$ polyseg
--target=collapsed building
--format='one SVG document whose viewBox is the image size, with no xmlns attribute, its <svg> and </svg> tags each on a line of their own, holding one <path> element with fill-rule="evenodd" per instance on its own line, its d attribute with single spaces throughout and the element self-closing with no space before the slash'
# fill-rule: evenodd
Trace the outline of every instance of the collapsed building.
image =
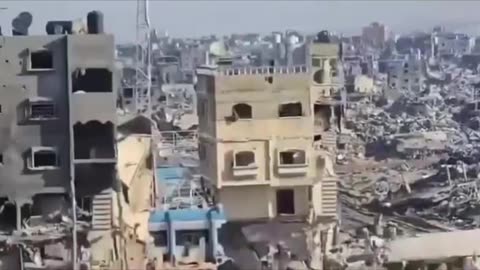
<svg viewBox="0 0 480 270">
<path fill-rule="evenodd" d="M 122 269 L 128 263 L 123 250 L 125 236 L 133 233 L 135 224 L 124 226 L 121 205 L 117 204 L 122 196 L 122 183 L 118 180 L 116 94 L 117 82 L 114 70 L 114 37 L 103 32 L 103 15 L 99 12 L 90 12 L 87 17 L 87 25 L 79 27 L 77 23 L 70 21 L 51 21 L 46 24 L 47 35 L 33 36 L 28 35 L 28 28 L 32 19 L 30 14 L 23 12 L 15 19 L 13 36 L 3 36 L 0 40 L 0 78 L 3 88 L 0 94 L 0 200 L 1 246 L 0 269 L 75 269 L 79 266 L 95 269 L 104 267 Z"/>
</svg>

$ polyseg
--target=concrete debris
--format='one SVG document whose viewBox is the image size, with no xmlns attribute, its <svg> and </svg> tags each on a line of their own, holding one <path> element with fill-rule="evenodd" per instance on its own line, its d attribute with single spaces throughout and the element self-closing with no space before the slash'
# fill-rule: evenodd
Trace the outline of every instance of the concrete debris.
<svg viewBox="0 0 480 270">
<path fill-rule="evenodd" d="M 451 250 L 433 251 L 423 258 L 414 258 L 416 254 L 422 254 L 441 244 L 433 244 L 434 239 L 441 241 L 450 234 L 454 235 L 459 230 L 474 230 L 480 227 L 480 195 L 479 191 L 480 177 L 480 111 L 478 105 L 479 76 L 477 72 L 464 68 L 458 61 L 444 60 L 439 64 L 424 59 L 426 81 L 420 89 L 403 89 L 386 86 L 380 94 L 349 97 L 346 110 L 348 120 L 347 127 L 351 131 L 351 139 L 346 151 L 338 156 L 335 169 L 341 180 L 339 197 L 342 203 L 342 232 L 344 237 L 340 250 L 340 263 L 349 269 L 363 269 L 373 265 L 391 267 L 394 262 L 432 261 L 436 259 L 442 261 L 452 257 L 461 257 L 467 260 L 477 250 L 469 250 L 464 254 L 458 254 Z M 464 269 L 476 269 L 472 262 L 477 259 L 473 255 Z M 479 231 L 471 231 L 471 237 L 477 237 Z M 425 238 L 411 238 L 427 233 Z M 408 253 L 402 260 L 393 259 Z M 435 238 L 435 233 L 442 235 Z"/>
</svg>

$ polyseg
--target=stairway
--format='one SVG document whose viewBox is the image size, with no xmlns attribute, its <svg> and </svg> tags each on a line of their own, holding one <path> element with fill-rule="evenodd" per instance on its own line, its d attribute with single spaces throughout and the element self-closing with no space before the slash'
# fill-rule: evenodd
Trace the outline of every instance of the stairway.
<svg viewBox="0 0 480 270">
<path fill-rule="evenodd" d="M 333 177 L 326 177 L 322 179 L 321 198 L 322 207 L 321 214 L 323 216 L 333 216 L 337 215 L 337 194 L 338 190 L 337 185 L 337 178 Z"/>
<path fill-rule="evenodd" d="M 337 136 L 335 132 L 331 131 L 327 131 L 322 134 L 322 139 L 321 141 L 323 146 L 327 148 L 334 148 L 335 150 L 337 143 Z"/>
<path fill-rule="evenodd" d="M 97 231 L 108 230 L 112 229 L 112 190 L 108 189 L 101 192 L 93 197 L 92 206 L 92 229 Z"/>
</svg>

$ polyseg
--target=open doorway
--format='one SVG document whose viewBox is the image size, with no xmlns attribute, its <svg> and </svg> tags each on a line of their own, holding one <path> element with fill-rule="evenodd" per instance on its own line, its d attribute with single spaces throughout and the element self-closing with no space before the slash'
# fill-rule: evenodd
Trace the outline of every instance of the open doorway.
<svg viewBox="0 0 480 270">
<path fill-rule="evenodd" d="M 291 215 L 295 214 L 294 195 L 294 190 L 290 189 L 284 189 L 280 190 L 277 190 L 276 194 L 277 206 L 277 214 L 280 215 L 284 214 Z"/>
<path fill-rule="evenodd" d="M 332 117 L 331 113 L 331 109 L 329 105 L 326 105 L 314 104 L 314 121 L 316 126 L 320 128 L 324 131 L 328 131 L 330 128 L 330 118 Z"/>
<path fill-rule="evenodd" d="M 12 231 L 16 229 L 17 223 L 17 211 L 16 206 L 13 202 L 8 200 L 8 198 L 4 197 L 6 198 L 0 198 L 0 230 L 3 231 Z"/>
</svg>

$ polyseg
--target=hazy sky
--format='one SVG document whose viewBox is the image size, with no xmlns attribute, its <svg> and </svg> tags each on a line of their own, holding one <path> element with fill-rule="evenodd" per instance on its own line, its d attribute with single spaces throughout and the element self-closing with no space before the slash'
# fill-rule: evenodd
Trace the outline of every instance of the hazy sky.
<svg viewBox="0 0 480 270">
<path fill-rule="evenodd" d="M 152 26 L 161 31 L 167 30 L 171 36 L 199 36 L 212 33 L 218 34 L 246 32 L 268 32 L 276 30 L 294 29 L 312 32 L 324 29 L 350 32 L 359 32 L 362 26 L 373 21 L 381 21 L 397 31 L 404 31 L 414 29 L 426 29 L 437 23 L 449 23 L 480 22 L 480 1 L 411 1 L 390 1 L 386 0 L 368 1 L 302 1 L 298 0 L 286 1 L 260 1 L 254 0 L 232 1 L 226 0 L 204 1 L 192 1 L 178 0 L 166 1 L 150 0 L 150 15 Z M 7 10 L 0 10 L 0 23 L 5 32 L 10 29 L 11 21 L 20 11 L 30 11 L 34 18 L 30 33 L 44 33 L 47 20 L 67 20 L 83 17 L 93 9 L 101 10 L 105 15 L 106 30 L 116 34 L 116 39 L 121 42 L 133 40 L 135 35 L 136 0 L 58 0 L 54 1 L 32 0 L 22 0 L 8 1 L 0 0 L 0 7 L 7 7 Z"/>
</svg>

